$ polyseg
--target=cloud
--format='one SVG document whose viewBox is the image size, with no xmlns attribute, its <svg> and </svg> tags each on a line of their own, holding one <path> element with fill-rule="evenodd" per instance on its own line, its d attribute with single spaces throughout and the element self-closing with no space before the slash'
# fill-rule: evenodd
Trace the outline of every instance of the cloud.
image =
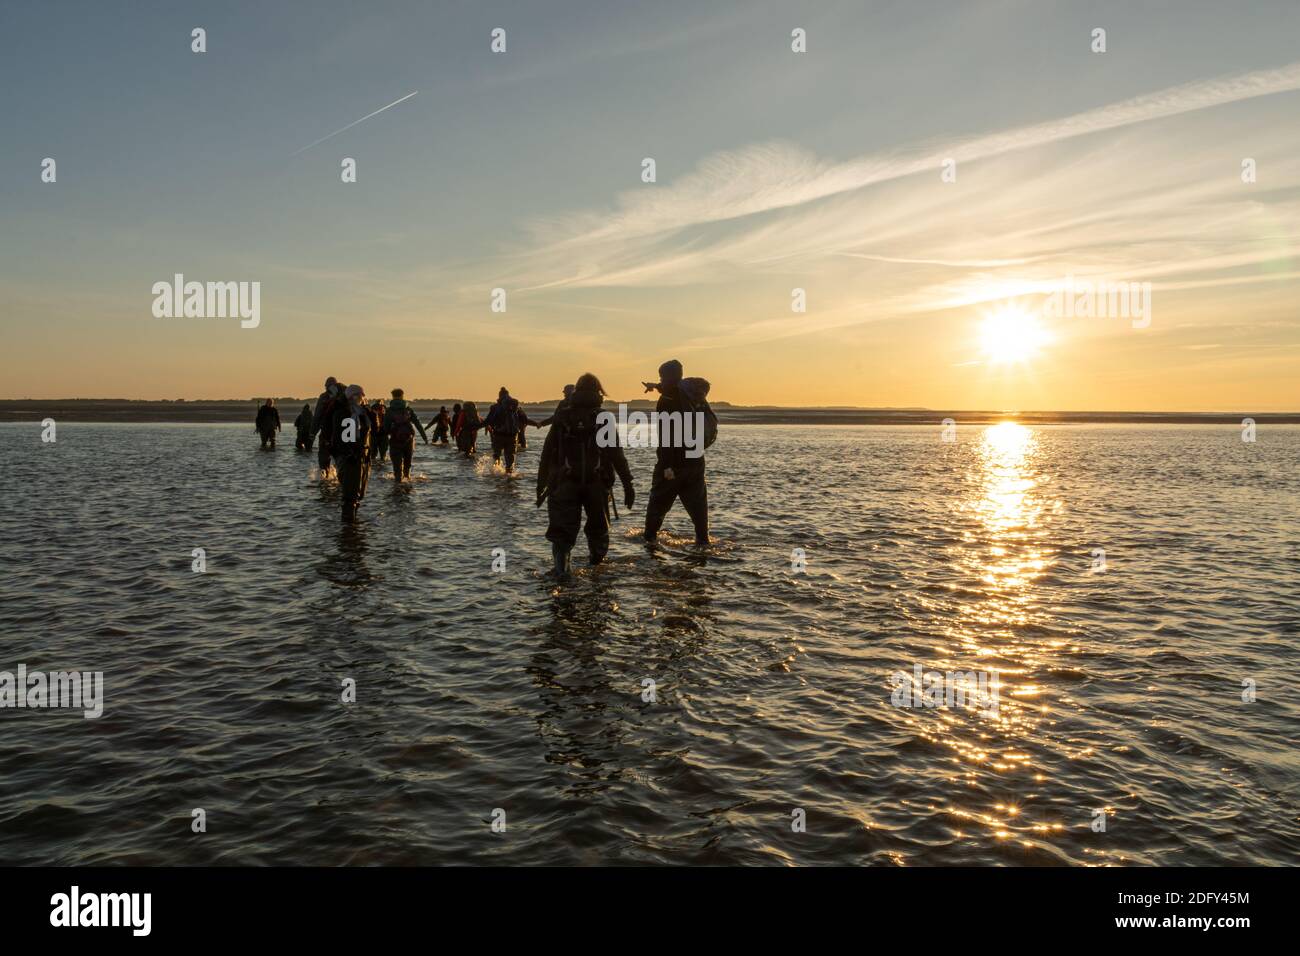
<svg viewBox="0 0 1300 956">
<path fill-rule="evenodd" d="M 1300 61 L 1279 68 L 1183 84 L 1058 119 L 979 136 L 868 155 L 843 163 L 824 162 L 797 146 L 781 143 L 762 144 L 710 156 L 694 171 L 672 185 L 653 189 L 639 189 L 622 195 L 615 210 L 588 212 L 539 226 L 536 233 L 558 251 L 567 246 L 616 242 L 808 203 L 889 180 L 937 170 L 945 159 L 955 159 L 958 164 L 1257 97 L 1300 90 Z"/>
<path fill-rule="evenodd" d="M 648 186 L 623 195 L 612 210 L 588 210 L 534 224 L 524 248 L 457 274 L 465 297 L 481 296 L 484 285 L 505 285 L 542 315 L 561 292 L 582 292 L 586 307 L 654 312 L 655 297 L 669 300 L 682 329 L 699 328 L 690 311 L 708 317 L 709 334 L 680 342 L 686 348 L 755 343 L 1048 292 L 1064 275 L 1155 282 L 1163 292 L 1221 288 L 1266 281 L 1280 290 L 1291 277 L 1300 236 L 1300 160 L 1286 102 L 1252 111 L 1199 112 L 1212 107 L 1300 89 L 1300 64 L 1178 86 L 1066 117 L 939 145 L 924 145 L 831 163 L 791 144 L 771 143 L 715 154 L 674 183 Z M 1270 178 L 1268 188 L 1242 185 L 1234 159 L 1201 148 L 1205 142 L 1246 141 Z M 808 287 L 811 310 L 792 322 L 788 296 L 791 286 Z M 959 184 L 940 183 L 940 160 L 958 159 Z M 1175 118 L 1175 126 L 1150 121 Z"/>
</svg>

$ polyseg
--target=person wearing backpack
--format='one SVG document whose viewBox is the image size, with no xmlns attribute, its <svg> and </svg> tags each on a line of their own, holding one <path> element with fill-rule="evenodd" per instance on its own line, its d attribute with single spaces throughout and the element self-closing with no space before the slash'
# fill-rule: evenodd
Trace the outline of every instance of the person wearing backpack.
<svg viewBox="0 0 1300 956">
<path fill-rule="evenodd" d="M 391 393 L 392 398 L 383 421 L 381 432 L 386 437 L 393 467 L 394 481 L 403 481 L 409 479 L 414 447 L 414 437 L 417 429 L 422 440 L 429 441 L 425 431 L 414 410 L 405 402 L 403 388 L 394 388 Z"/>
<path fill-rule="evenodd" d="M 458 449 L 467 459 L 473 457 L 476 453 L 476 442 L 478 430 L 485 427 L 485 422 L 479 418 L 476 407 L 475 402 L 466 402 L 453 424 L 453 431 Z"/>
<path fill-rule="evenodd" d="M 255 423 L 255 430 L 259 433 L 262 448 L 266 448 L 268 444 L 274 449 L 276 440 L 275 435 L 281 428 L 281 422 L 278 410 L 274 406 L 274 400 L 268 397 L 258 410 Z"/>
<path fill-rule="evenodd" d="M 331 449 L 338 472 L 342 495 L 342 521 L 354 522 L 360 502 L 364 497 L 368 483 L 376 424 L 369 409 L 364 402 L 364 390 L 358 385 L 348 385 L 341 400 L 333 402 L 329 429 L 331 436 Z"/>
<path fill-rule="evenodd" d="M 313 438 L 312 427 L 313 415 L 310 405 L 304 404 L 302 410 L 294 422 L 297 434 L 295 446 L 298 450 L 311 451 Z"/>
<path fill-rule="evenodd" d="M 540 427 L 539 423 L 531 420 L 524 409 L 516 402 L 518 426 L 518 430 L 516 434 L 516 448 L 517 452 L 527 451 L 526 428 L 530 426 L 535 427 Z"/>
<path fill-rule="evenodd" d="M 448 438 L 451 422 L 446 406 L 441 406 L 438 414 L 434 420 L 434 432 L 431 440 L 431 444 L 440 444 L 444 446 L 449 444 Z"/>
<path fill-rule="evenodd" d="M 343 388 L 334 376 L 326 378 L 323 392 L 318 398 L 312 419 L 312 433 L 319 438 L 318 453 L 318 468 L 322 477 L 328 474 L 331 467 L 330 431 L 329 427 L 332 420 L 335 403 L 343 401 Z"/>
<path fill-rule="evenodd" d="M 618 446 L 617 429 L 604 429 L 613 435 L 612 445 L 602 441 L 601 406 L 605 393 L 599 379 L 587 372 L 577 380 L 571 399 L 557 410 L 543 446 L 538 471 L 538 507 L 545 500 L 548 506 L 548 528 L 545 536 L 551 543 L 556 576 L 564 576 L 570 571 L 570 555 L 578 536 L 584 510 L 586 514 L 585 528 L 591 565 L 599 564 L 607 554 L 609 546 L 609 524 L 606 503 L 616 475 L 622 481 L 625 505 L 630 509 L 635 499 L 632 475 L 622 448 Z"/>
<path fill-rule="evenodd" d="M 664 519 L 675 501 L 680 498 L 693 524 L 696 545 L 709 545 L 709 525 L 704 456 L 688 457 L 686 447 L 666 447 L 674 442 L 664 432 L 661 419 L 655 419 L 658 430 L 656 437 L 657 459 L 646 509 L 645 540 L 655 542 Z M 646 391 L 659 390 L 655 413 L 677 413 L 681 416 L 700 414 L 704 432 L 699 437 L 702 449 L 710 446 L 716 438 L 717 419 L 707 401 L 709 385 L 704 379 L 683 379 L 683 365 L 674 358 L 659 367 L 659 383 L 644 383 Z"/>
<path fill-rule="evenodd" d="M 499 391 L 498 401 L 490 407 L 484 421 L 490 432 L 494 465 L 501 460 L 504 453 L 506 473 L 512 473 L 514 468 L 517 436 L 520 427 L 518 401 L 511 396 L 503 385 Z"/>
<path fill-rule="evenodd" d="M 383 426 L 385 422 L 386 410 L 382 399 L 377 399 L 369 404 L 372 419 L 379 424 L 373 440 L 374 446 L 373 458 L 381 469 L 388 455 L 389 441 L 387 433 Z"/>
</svg>

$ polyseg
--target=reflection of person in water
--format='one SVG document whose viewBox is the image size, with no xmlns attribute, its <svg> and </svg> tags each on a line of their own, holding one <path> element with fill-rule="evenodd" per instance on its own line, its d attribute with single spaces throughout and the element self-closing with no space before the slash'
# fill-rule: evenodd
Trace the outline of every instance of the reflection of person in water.
<svg viewBox="0 0 1300 956">
<path fill-rule="evenodd" d="M 566 768 L 569 795 L 601 791 L 600 800 L 608 800 L 607 782 L 645 773 L 681 750 L 680 709 L 674 698 L 691 682 L 695 659 L 704 648 L 713 621 L 711 583 L 706 576 L 678 568 L 669 573 L 652 572 L 647 580 L 656 614 L 648 632 L 633 623 L 619 608 L 626 600 L 626 582 L 617 588 L 606 579 L 589 579 L 587 587 L 552 592 L 548 619 L 533 630 L 540 640 L 527 669 L 541 700 L 536 722 L 549 762 Z M 655 702 L 645 700 L 647 679 L 655 682 Z M 602 802 L 601 813 L 617 813 L 620 807 Z M 617 818 L 608 820 L 616 831 Z"/>
<path fill-rule="evenodd" d="M 365 525 L 348 523 L 341 525 L 336 541 L 336 547 L 324 549 L 322 559 L 317 566 L 318 573 L 333 584 L 345 587 L 366 589 L 374 578 L 366 562 L 367 546 Z"/>
<path fill-rule="evenodd" d="M 541 709 L 537 716 L 538 733 L 547 749 L 545 760 L 568 769 L 573 789 L 585 792 L 596 782 L 622 777 L 620 762 L 628 757 L 618 743 L 628 730 L 623 725 L 639 704 L 634 685 L 621 686 L 603 664 L 604 649 L 600 635 L 612 638 L 619 614 L 611 601 L 591 593 L 559 592 L 552 598 L 549 620 L 538 629 L 542 639 L 528 669 L 541 699 Z"/>
</svg>

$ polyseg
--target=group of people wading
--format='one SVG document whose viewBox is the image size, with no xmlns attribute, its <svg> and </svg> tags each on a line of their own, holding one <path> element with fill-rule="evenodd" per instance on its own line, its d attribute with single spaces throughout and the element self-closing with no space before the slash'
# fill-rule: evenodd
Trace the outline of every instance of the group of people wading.
<svg viewBox="0 0 1300 956">
<path fill-rule="evenodd" d="M 321 477 L 335 470 L 341 490 L 343 522 L 353 522 L 365 494 L 372 465 L 390 458 L 395 482 L 409 481 L 416 434 L 431 445 L 456 448 L 466 459 L 475 457 L 478 431 L 489 432 L 494 463 L 503 461 L 506 472 L 513 473 L 517 450 L 526 450 L 525 428 L 549 426 L 539 461 L 536 504 L 548 504 L 547 534 L 557 575 L 567 575 L 584 514 L 590 564 L 599 564 L 609 551 L 609 506 L 616 477 L 622 484 L 624 506 L 631 508 L 635 499 L 633 476 L 619 441 L 600 441 L 600 415 L 606 394 L 597 376 L 588 372 L 564 388 L 564 396 L 548 419 L 532 421 L 505 387 L 482 419 L 473 401 L 441 408 L 432 423 L 432 438 L 399 387 L 392 390 L 390 402 L 367 402 L 363 387 L 328 378 L 314 409 L 305 403 L 295 422 L 297 449 L 310 452 L 315 443 Z M 655 442 L 657 456 L 646 511 L 644 539 L 653 543 L 672 504 L 680 498 L 693 524 L 697 545 L 709 543 L 707 492 L 703 450 L 692 456 L 680 442 L 667 441 L 661 433 Z M 657 391 L 656 428 L 668 414 L 706 416 L 712 424 L 708 445 L 716 433 L 716 419 L 707 401 L 708 383 L 702 379 L 684 379 L 681 363 L 672 359 L 659 367 L 659 382 L 644 382 L 646 391 Z M 259 408 L 255 425 L 264 446 L 274 446 L 281 419 L 272 399 Z"/>
</svg>

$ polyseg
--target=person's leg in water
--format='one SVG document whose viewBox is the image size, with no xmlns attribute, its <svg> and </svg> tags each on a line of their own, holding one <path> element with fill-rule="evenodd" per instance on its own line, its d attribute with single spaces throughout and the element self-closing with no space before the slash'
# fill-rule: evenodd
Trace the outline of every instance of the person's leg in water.
<svg viewBox="0 0 1300 956">
<path fill-rule="evenodd" d="M 491 447 L 494 465 L 500 462 L 505 446 L 505 436 L 499 432 L 494 430 L 491 434 Z M 512 441 L 514 437 L 510 436 Z"/>
<path fill-rule="evenodd" d="M 402 480 L 409 480 L 413 458 L 414 440 L 404 446 L 400 451 L 401 476 Z"/>
<path fill-rule="evenodd" d="M 698 465 L 688 465 L 685 473 L 679 480 L 678 494 L 682 503 L 693 523 L 696 545 L 709 545 L 709 523 L 706 478 L 702 460 Z"/>
<path fill-rule="evenodd" d="M 507 473 L 513 472 L 515 463 L 516 454 L 514 436 L 510 435 L 504 436 L 503 447 L 505 462 L 505 466 Z"/>
<path fill-rule="evenodd" d="M 328 474 L 332 465 L 330 452 L 329 443 L 322 434 L 319 439 L 319 443 L 317 452 L 318 470 L 322 477 Z"/>
<path fill-rule="evenodd" d="M 646 520 L 643 538 L 650 542 L 655 541 L 664 519 L 678 495 L 677 479 L 670 480 L 664 477 L 663 466 L 657 464 L 654 470 L 650 492 L 646 507 Z"/>
<path fill-rule="evenodd" d="M 395 484 L 400 483 L 403 479 L 402 461 L 403 459 L 404 445 L 400 442 L 395 441 L 389 443 L 386 450 L 389 459 L 391 463 L 394 482 Z"/>
<path fill-rule="evenodd" d="M 548 526 L 546 537 L 552 544 L 552 553 L 556 575 L 562 577 L 567 575 L 571 568 L 570 554 L 576 542 L 581 523 L 582 509 L 579 486 L 573 481 L 562 481 L 554 487 L 547 498 Z"/>
<path fill-rule="evenodd" d="M 601 481 L 592 481 L 582 488 L 582 502 L 586 517 L 585 530 L 589 551 L 589 564 L 593 566 L 600 564 L 608 553 L 610 541 L 609 536 L 610 527 L 606 503 L 610 488 Z"/>
<path fill-rule="evenodd" d="M 342 520 L 347 523 L 355 520 L 360 500 L 363 495 L 362 484 L 362 463 L 359 459 L 351 458 L 340 458 L 337 463 L 337 468 L 342 496 Z"/>
</svg>

